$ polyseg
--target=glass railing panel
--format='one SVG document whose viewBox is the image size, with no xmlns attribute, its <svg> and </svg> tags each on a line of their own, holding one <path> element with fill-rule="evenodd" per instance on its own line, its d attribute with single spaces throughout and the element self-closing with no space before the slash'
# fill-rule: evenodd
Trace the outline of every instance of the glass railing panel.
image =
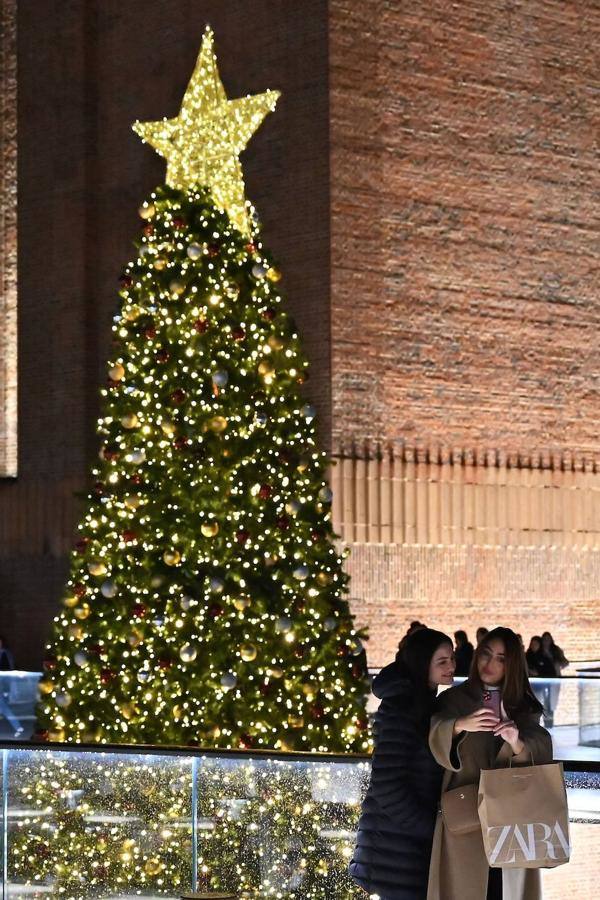
<svg viewBox="0 0 600 900">
<path fill-rule="evenodd" d="M 278 759 L 231 759 L 214 757 L 200 760 L 198 779 L 198 888 L 208 890 L 236 890 L 246 897 L 332 898 L 350 900 L 357 896 L 356 888 L 346 872 L 353 847 L 358 810 L 368 782 L 369 767 L 367 762 L 319 762 Z"/>
<path fill-rule="evenodd" d="M 48 897 L 71 899 L 178 896 L 179 890 L 191 886 L 192 830 L 191 810 L 192 758 L 115 753 L 9 750 L 7 790 L 8 850 L 6 899 L 13 900 Z"/>
<path fill-rule="evenodd" d="M 32 735 L 35 725 L 35 709 L 38 698 L 38 684 L 42 673 L 12 670 L 10 671 L 0 671 L 0 741 L 13 739 L 26 740 Z"/>
</svg>

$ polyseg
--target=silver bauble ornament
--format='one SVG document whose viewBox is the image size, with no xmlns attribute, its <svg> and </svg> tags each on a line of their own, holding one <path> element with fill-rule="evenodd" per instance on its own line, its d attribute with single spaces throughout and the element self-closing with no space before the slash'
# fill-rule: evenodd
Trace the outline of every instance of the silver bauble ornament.
<svg viewBox="0 0 600 900">
<path fill-rule="evenodd" d="M 219 370 L 213 373 L 212 378 L 213 384 L 219 387 L 224 387 L 228 383 L 229 377 L 228 372 L 224 370 Z"/>
<path fill-rule="evenodd" d="M 83 667 L 87 664 L 88 658 L 85 653 L 81 651 L 77 651 L 74 655 L 73 659 L 77 666 Z"/>
<path fill-rule="evenodd" d="M 301 504 L 297 499 L 292 499 L 285 504 L 285 511 L 290 515 L 296 515 L 300 512 L 301 508 Z"/>
<path fill-rule="evenodd" d="M 291 631 L 293 626 L 293 623 L 291 618 L 287 616 L 281 616 L 276 620 L 275 627 L 276 632 L 281 633 L 287 633 Z"/>
<path fill-rule="evenodd" d="M 363 644 L 359 639 L 355 639 L 351 646 L 351 653 L 355 656 L 359 656 L 363 651 Z"/>
<path fill-rule="evenodd" d="M 146 458 L 146 454 L 144 448 L 135 449 L 130 453 L 128 457 L 131 462 L 138 465 L 144 462 Z"/>
<path fill-rule="evenodd" d="M 301 565 L 296 568 L 293 572 L 293 576 L 299 580 L 304 580 L 308 577 L 309 573 L 309 568 L 305 565 Z"/>
<path fill-rule="evenodd" d="M 55 701 L 58 706 L 62 708 L 67 708 L 71 704 L 72 700 L 71 696 L 66 692 L 60 692 L 55 696 Z"/>
<path fill-rule="evenodd" d="M 110 599 L 115 597 L 117 593 L 117 586 L 114 581 L 108 579 L 102 583 L 100 590 L 102 594 L 105 598 Z"/>
<path fill-rule="evenodd" d="M 328 486 L 323 486 L 319 491 L 318 496 L 319 500 L 325 503 L 331 503 L 333 497 L 333 493 Z"/>
<path fill-rule="evenodd" d="M 196 659 L 198 651 L 196 646 L 188 643 L 181 647 L 179 653 L 180 657 L 183 662 L 188 663 L 192 662 Z"/>
<path fill-rule="evenodd" d="M 263 278 L 266 276 L 268 269 L 267 267 L 260 263 L 255 263 L 252 268 L 252 273 L 255 278 Z"/>
<path fill-rule="evenodd" d="M 323 623 L 323 628 L 324 626 L 325 631 L 332 631 L 336 628 L 337 624 L 336 618 L 332 617 L 326 617 Z"/>
<path fill-rule="evenodd" d="M 210 590 L 214 593 L 221 593 L 224 588 L 224 581 L 220 577 L 216 576 L 211 576 L 209 580 Z"/>
<path fill-rule="evenodd" d="M 305 404 L 302 408 L 301 412 L 302 412 L 303 417 L 307 419 L 307 421 L 312 421 L 316 416 L 316 408 L 311 404 Z"/>
<path fill-rule="evenodd" d="M 268 418 L 267 414 L 263 412 L 257 412 L 255 416 L 255 420 L 257 424 L 263 426 L 267 424 Z"/>
<path fill-rule="evenodd" d="M 222 675 L 220 679 L 220 683 L 222 688 L 226 690 L 231 690 L 236 686 L 237 682 L 237 677 L 233 672 L 229 672 Z"/>
<path fill-rule="evenodd" d="M 150 673 L 149 672 L 144 670 L 140 670 L 137 674 L 137 679 L 139 683 L 144 684 L 148 681 L 150 677 Z"/>
<path fill-rule="evenodd" d="M 185 595 L 180 598 L 180 606 L 182 610 L 187 611 L 190 609 L 193 603 L 193 598 L 189 596 Z"/>
<path fill-rule="evenodd" d="M 192 260 L 196 260 L 200 258 L 203 254 L 203 250 L 202 246 L 196 243 L 193 243 L 188 246 L 187 251 L 187 256 Z"/>
</svg>

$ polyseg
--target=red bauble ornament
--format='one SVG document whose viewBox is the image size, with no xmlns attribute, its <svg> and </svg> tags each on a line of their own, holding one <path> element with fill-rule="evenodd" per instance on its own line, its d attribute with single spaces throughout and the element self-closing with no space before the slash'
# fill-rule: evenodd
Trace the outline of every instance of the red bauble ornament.
<svg viewBox="0 0 600 900">
<path fill-rule="evenodd" d="M 367 719 L 363 718 L 359 718 L 355 720 L 355 724 L 357 728 L 361 731 L 363 731 L 367 729 L 369 724 Z"/>
<path fill-rule="evenodd" d="M 49 657 L 43 661 L 43 667 L 45 671 L 52 671 L 56 668 L 57 660 L 53 657 Z"/>
<path fill-rule="evenodd" d="M 111 669 L 107 668 L 101 669 L 100 678 L 102 684 L 106 685 L 110 684 L 115 677 L 115 673 Z"/>
<path fill-rule="evenodd" d="M 81 583 L 79 582 L 74 585 L 73 590 L 74 594 L 80 598 L 86 595 L 86 587 Z"/>
<path fill-rule="evenodd" d="M 208 609 L 208 613 L 211 618 L 216 618 L 223 614 L 223 607 L 219 604 L 214 603 Z"/>
<path fill-rule="evenodd" d="M 254 738 L 250 735 L 245 733 L 240 736 L 240 747 L 243 749 L 249 749 L 253 747 L 254 743 Z"/>
<path fill-rule="evenodd" d="M 365 674 L 362 666 L 358 663 L 353 663 L 351 669 L 351 673 L 354 678 L 358 678 Z"/>
<path fill-rule="evenodd" d="M 157 352 L 156 356 L 157 362 L 163 364 L 169 361 L 170 356 L 169 352 L 166 348 L 162 348 Z"/>
<path fill-rule="evenodd" d="M 277 520 L 276 524 L 279 529 L 283 531 L 288 530 L 290 526 L 290 519 L 286 516 L 280 516 Z"/>
<path fill-rule="evenodd" d="M 190 442 L 188 438 L 184 436 L 180 436 L 174 440 L 173 444 L 174 448 L 180 451 L 187 447 Z"/>
<path fill-rule="evenodd" d="M 244 340 L 246 336 L 246 333 L 243 327 L 237 327 L 232 330 L 232 339 L 239 342 Z"/>
<path fill-rule="evenodd" d="M 314 703 L 309 709 L 310 716 L 314 719 L 318 720 L 322 719 L 324 714 L 324 710 L 323 706 L 319 703 Z"/>
<path fill-rule="evenodd" d="M 130 530 L 123 531 L 121 536 L 123 541 L 127 543 L 132 542 L 137 540 L 137 536 L 136 531 Z"/>
<path fill-rule="evenodd" d="M 186 393 L 181 387 L 172 392 L 170 396 L 171 402 L 177 405 L 181 405 L 185 401 L 186 397 Z"/>
<path fill-rule="evenodd" d="M 181 229 L 185 227 L 186 223 L 184 219 L 180 217 L 177 217 L 173 219 L 173 224 L 174 228 L 179 229 Z"/>
<path fill-rule="evenodd" d="M 99 644 L 93 644 L 89 646 L 89 652 L 96 656 L 101 656 L 104 652 L 104 648 Z"/>
<path fill-rule="evenodd" d="M 272 490 L 271 486 L 267 484 L 264 484 L 260 486 L 259 495 L 260 499 L 267 500 L 272 495 Z"/>
<path fill-rule="evenodd" d="M 245 245 L 245 249 L 249 254 L 253 254 L 256 252 L 257 248 L 255 243 L 253 242 L 249 242 Z"/>
<path fill-rule="evenodd" d="M 155 230 L 153 225 L 149 224 L 143 227 L 143 234 L 148 237 L 152 236 L 153 235 Z"/>
<path fill-rule="evenodd" d="M 120 283 L 123 288 L 128 288 L 133 284 L 133 280 L 131 276 L 127 274 L 122 274 L 119 279 Z"/>
<path fill-rule="evenodd" d="M 240 529 L 236 534 L 236 538 L 237 542 L 241 544 L 245 544 L 250 538 L 250 532 L 245 529 Z"/>
<path fill-rule="evenodd" d="M 219 255 L 220 251 L 220 245 L 214 241 L 213 243 L 208 244 L 207 248 L 209 256 L 214 257 Z"/>
<path fill-rule="evenodd" d="M 311 534 L 311 539 L 315 542 L 322 540 L 323 536 L 320 532 L 316 531 L 312 531 Z"/>
<path fill-rule="evenodd" d="M 150 326 L 144 330 L 144 334 L 146 338 L 151 340 L 155 338 L 157 334 L 156 328 L 154 326 Z"/>
<path fill-rule="evenodd" d="M 47 729 L 39 729 L 34 732 L 33 738 L 33 742 L 47 742 L 49 739 L 49 733 Z"/>
<path fill-rule="evenodd" d="M 296 658 L 300 659 L 304 658 L 305 654 L 305 650 L 303 646 L 299 645 L 294 648 L 294 649 L 293 653 Z"/>
<path fill-rule="evenodd" d="M 208 320 L 204 319 L 198 319 L 194 322 L 193 326 L 196 332 L 200 334 L 205 333 L 208 329 Z"/>
<path fill-rule="evenodd" d="M 273 321 L 277 314 L 276 310 L 272 307 L 268 307 L 260 313 L 262 318 L 267 321 Z"/>
<path fill-rule="evenodd" d="M 94 493 L 98 496 L 99 496 L 103 495 L 105 490 L 105 486 L 103 482 L 99 481 L 94 484 L 94 489 L 93 487 Z"/>
<path fill-rule="evenodd" d="M 135 603 L 132 608 L 132 615 L 138 618 L 142 618 L 146 615 L 147 609 L 145 605 L 141 603 Z"/>
<path fill-rule="evenodd" d="M 131 482 L 134 484 L 139 485 L 143 483 L 143 481 L 142 476 L 138 474 L 134 474 L 131 478 Z"/>
<path fill-rule="evenodd" d="M 273 692 L 273 687 L 272 683 L 268 682 L 263 682 L 259 687 L 259 691 L 262 696 L 270 696 Z"/>
<path fill-rule="evenodd" d="M 158 659 L 158 664 L 159 668 L 163 670 L 167 670 L 171 668 L 173 664 L 173 660 L 169 658 L 163 657 Z"/>
<path fill-rule="evenodd" d="M 89 542 L 89 538 L 81 538 L 75 543 L 74 547 L 76 551 L 80 554 L 82 554 L 86 551 L 87 545 Z"/>
</svg>

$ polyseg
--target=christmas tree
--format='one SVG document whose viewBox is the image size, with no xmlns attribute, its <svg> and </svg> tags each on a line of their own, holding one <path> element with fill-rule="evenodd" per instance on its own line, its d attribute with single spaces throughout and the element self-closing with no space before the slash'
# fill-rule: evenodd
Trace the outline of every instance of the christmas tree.
<svg viewBox="0 0 600 900">
<path fill-rule="evenodd" d="M 325 460 L 315 441 L 315 409 L 300 393 L 307 367 L 293 323 L 282 307 L 280 274 L 262 243 L 253 211 L 245 199 L 239 154 L 278 98 L 274 92 L 228 101 L 218 74 L 211 33 L 208 29 L 177 119 L 135 124 L 133 128 L 167 160 L 167 183 L 141 205 L 142 229 L 136 255 L 121 275 L 120 307 L 114 321 L 114 357 L 110 360 L 98 428 L 102 446 L 73 558 L 62 611 L 56 618 L 41 685 L 40 724 L 51 740 L 198 744 L 225 747 L 358 751 L 368 749 L 365 652 L 345 599 L 346 579 L 334 541 Z"/>
</svg>

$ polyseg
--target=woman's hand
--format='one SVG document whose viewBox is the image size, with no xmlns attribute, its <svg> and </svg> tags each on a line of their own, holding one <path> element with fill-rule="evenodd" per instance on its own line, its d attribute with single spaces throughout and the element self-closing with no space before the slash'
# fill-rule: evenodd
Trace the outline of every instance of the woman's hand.
<svg viewBox="0 0 600 900">
<path fill-rule="evenodd" d="M 510 745 L 515 755 L 521 753 L 524 748 L 523 742 L 520 738 L 518 727 L 513 720 L 508 719 L 500 722 L 493 730 L 494 735 L 501 737 Z"/>
<path fill-rule="evenodd" d="M 457 735 L 462 732 L 494 732 L 494 729 L 499 726 L 500 722 L 496 715 L 488 708 L 483 707 L 467 716 L 457 718 L 454 725 L 454 734 Z"/>
</svg>

